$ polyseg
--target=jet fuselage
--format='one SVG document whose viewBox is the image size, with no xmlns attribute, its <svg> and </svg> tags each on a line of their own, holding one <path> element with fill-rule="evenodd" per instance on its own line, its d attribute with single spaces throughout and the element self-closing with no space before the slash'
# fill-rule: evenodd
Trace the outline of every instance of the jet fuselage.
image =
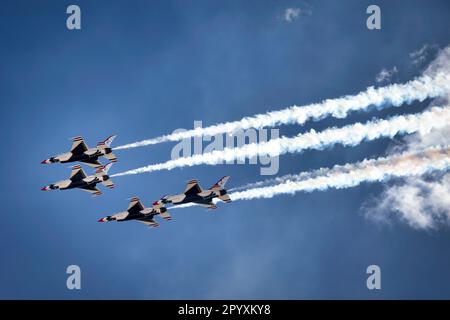
<svg viewBox="0 0 450 320">
<path fill-rule="evenodd" d="M 92 148 L 82 153 L 78 154 L 74 154 L 71 152 L 69 152 L 52 157 L 48 159 L 48 162 L 53 163 L 57 162 L 64 163 L 80 161 L 81 162 L 91 159 L 96 160 L 101 156 L 112 153 L 112 149 L 108 147 L 106 148 L 101 148 L 103 149 L 96 148 Z M 46 160 L 42 161 L 45 162 Z"/>
<path fill-rule="evenodd" d="M 150 216 L 154 216 L 154 214 L 133 213 L 130 213 L 126 211 L 122 211 L 124 212 L 120 212 L 111 216 L 106 216 L 108 217 L 104 218 L 103 217 L 104 221 L 116 221 L 120 222 L 124 221 L 133 220 Z"/>
<path fill-rule="evenodd" d="M 50 184 L 49 186 L 42 188 L 42 190 L 57 189 L 64 190 L 85 187 L 85 186 L 94 185 L 94 186 L 98 183 L 100 183 L 109 179 L 108 175 L 97 176 L 93 175 L 94 176 L 89 176 L 83 179 L 73 181 L 69 179 L 57 182 L 58 183 Z"/>
<path fill-rule="evenodd" d="M 134 213 L 134 212 L 123 211 L 110 216 L 108 216 L 99 220 L 99 222 L 113 221 L 122 222 L 122 221 L 137 220 L 145 218 L 152 218 L 157 215 L 161 213 L 164 213 L 168 210 L 164 207 L 161 207 L 160 209 L 159 207 L 160 213 L 157 212 L 150 208 L 146 208 L 139 212 Z"/>
<path fill-rule="evenodd" d="M 209 202 L 213 199 L 223 195 L 227 194 L 227 191 L 223 189 L 219 190 L 207 190 L 197 194 L 190 195 L 182 194 L 167 196 L 163 198 L 163 202 L 171 203 L 174 205 L 190 203 L 200 203 Z"/>
</svg>

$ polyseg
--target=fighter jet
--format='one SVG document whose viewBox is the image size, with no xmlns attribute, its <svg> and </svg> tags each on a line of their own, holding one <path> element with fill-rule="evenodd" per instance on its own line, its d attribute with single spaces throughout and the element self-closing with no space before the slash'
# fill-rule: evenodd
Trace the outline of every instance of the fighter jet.
<svg viewBox="0 0 450 320">
<path fill-rule="evenodd" d="M 199 185 L 197 180 L 190 180 L 187 184 L 185 191 L 181 194 L 164 196 L 161 200 L 164 204 L 168 203 L 171 204 L 176 205 L 188 203 L 194 203 L 209 209 L 216 209 L 217 207 L 212 200 L 213 198 L 217 198 L 225 202 L 232 202 L 224 187 L 230 176 L 226 176 L 222 178 L 209 189 L 204 191 Z"/>
<path fill-rule="evenodd" d="M 116 214 L 99 219 L 98 222 L 119 221 L 135 220 L 139 222 L 143 223 L 151 227 L 158 227 L 159 225 L 154 219 L 154 215 L 160 215 L 163 219 L 167 220 L 171 220 L 171 216 L 163 205 L 161 201 L 157 201 L 153 203 L 152 207 L 148 208 L 144 208 L 138 197 L 133 197 L 130 202 L 127 210 Z"/>
<path fill-rule="evenodd" d="M 111 162 L 115 162 L 118 160 L 112 152 L 111 144 L 114 139 L 117 136 L 115 135 L 109 137 L 105 140 L 97 144 L 97 147 L 93 148 L 88 148 L 82 137 L 76 137 L 72 139 L 73 143 L 70 151 L 66 153 L 58 155 L 42 161 L 41 164 L 47 164 L 60 162 L 61 163 L 74 162 L 78 161 L 86 164 L 93 167 L 98 167 L 102 165 L 97 159 L 102 156 L 106 158 Z"/>
<path fill-rule="evenodd" d="M 83 170 L 80 165 L 73 166 L 69 180 L 64 180 L 44 187 L 40 190 L 46 191 L 59 189 L 62 190 L 77 188 L 88 192 L 95 196 L 101 195 L 103 193 L 98 189 L 96 187 L 97 183 L 101 183 L 105 186 L 109 188 L 115 188 L 113 183 L 107 174 L 113 163 L 109 163 L 104 166 L 99 167 L 96 171 L 94 175 L 87 176 Z"/>
</svg>

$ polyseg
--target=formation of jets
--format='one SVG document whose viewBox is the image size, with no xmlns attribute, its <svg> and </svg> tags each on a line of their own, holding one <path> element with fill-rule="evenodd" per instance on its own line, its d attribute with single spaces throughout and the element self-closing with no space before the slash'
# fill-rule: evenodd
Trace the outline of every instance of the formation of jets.
<svg viewBox="0 0 450 320">
<path fill-rule="evenodd" d="M 41 162 L 43 164 L 60 163 L 81 162 L 95 169 L 94 174 L 87 176 L 80 164 L 73 166 L 69 179 L 50 184 L 42 188 L 43 191 L 56 190 L 64 190 L 77 188 L 90 193 L 94 196 L 98 196 L 103 193 L 96 187 L 99 183 L 108 188 L 114 188 L 114 184 L 107 174 L 114 162 L 117 162 L 117 158 L 112 152 L 111 143 L 117 136 L 113 135 L 101 142 L 99 142 L 95 148 L 88 148 L 82 137 L 76 137 L 72 139 L 72 146 L 70 151 L 56 156 L 51 157 Z M 197 180 L 189 180 L 183 193 L 174 195 L 166 195 L 159 200 L 154 202 L 151 207 L 145 207 L 137 197 L 133 197 L 130 201 L 127 210 L 111 215 L 105 217 L 98 220 L 100 222 L 135 220 L 153 228 L 159 226 L 158 222 L 154 219 L 156 215 L 165 220 L 171 220 L 171 216 L 166 207 L 167 204 L 174 206 L 184 204 L 193 203 L 211 209 L 216 209 L 217 207 L 213 200 L 216 198 L 224 202 L 232 202 L 224 187 L 230 176 L 225 176 L 216 183 L 209 189 L 203 190 L 200 186 Z M 100 156 L 105 158 L 110 161 L 104 166 L 99 160 Z"/>
</svg>

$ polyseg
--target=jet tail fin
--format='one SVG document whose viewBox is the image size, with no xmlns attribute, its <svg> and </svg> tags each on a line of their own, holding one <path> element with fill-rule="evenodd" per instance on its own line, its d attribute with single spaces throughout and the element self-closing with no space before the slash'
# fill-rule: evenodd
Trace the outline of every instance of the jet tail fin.
<svg viewBox="0 0 450 320">
<path fill-rule="evenodd" d="M 110 148 L 113 141 L 117 136 L 118 135 L 111 135 L 103 141 L 99 142 L 97 145 L 98 148 Z"/>
<path fill-rule="evenodd" d="M 96 169 L 96 174 L 108 174 L 108 172 L 111 167 L 114 163 L 115 162 L 110 162 L 106 164 L 106 165 L 98 167 L 97 171 Z"/>
<path fill-rule="evenodd" d="M 231 176 L 225 176 L 223 177 L 211 187 L 211 190 L 224 189 L 224 187 L 230 177 Z"/>
</svg>

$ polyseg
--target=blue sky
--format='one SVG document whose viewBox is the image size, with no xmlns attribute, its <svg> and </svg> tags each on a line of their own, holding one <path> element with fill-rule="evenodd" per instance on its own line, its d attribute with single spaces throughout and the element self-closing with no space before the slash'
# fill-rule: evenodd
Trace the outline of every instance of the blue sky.
<svg viewBox="0 0 450 320">
<path fill-rule="evenodd" d="M 1 1 L 0 24 L 0 114 L 3 154 L 1 161 L 4 179 L 1 188 L 3 220 L 0 224 L 0 298 L 172 299 L 245 298 L 297 299 L 308 298 L 450 298 L 450 259 L 448 230 L 417 231 L 400 222 L 386 228 L 363 217 L 362 204 L 380 193 L 382 184 L 364 185 L 356 188 L 223 204 L 214 212 L 193 208 L 173 211 L 173 221 L 161 223 L 159 230 L 150 230 L 136 222 L 99 224 L 96 219 L 126 209 L 128 197 L 139 196 L 147 206 L 161 195 L 183 191 L 186 180 L 197 178 L 205 188 L 224 175 L 230 175 L 229 188 L 260 180 L 259 166 L 243 165 L 203 166 L 115 178 L 116 187 L 97 199 L 77 190 L 42 193 L 39 187 L 67 177 L 69 164 L 42 166 L 40 160 L 70 148 L 70 137 L 82 135 L 90 146 L 114 133 L 118 135 L 116 145 L 170 133 L 177 128 L 192 128 L 194 120 L 202 120 L 205 125 L 238 119 L 244 116 L 358 92 L 375 83 L 375 77 L 384 68 L 399 68 L 395 81 L 407 81 L 420 73 L 422 66 L 413 64 L 408 54 L 429 43 L 444 48 L 450 41 L 449 2 L 442 1 L 376 1 L 382 11 L 382 30 L 370 31 L 366 28 L 366 9 L 373 1 L 86 1 L 76 1 L 82 12 L 82 30 L 68 31 L 65 26 L 67 6 L 74 2 L 54 1 Z M 384 139 L 349 148 L 342 147 L 281 157 L 279 175 L 293 173 L 383 155 L 392 141 Z M 116 152 L 120 161 L 110 171 L 117 172 L 169 159 L 173 142 L 149 147 Z M 427 107 L 426 101 L 404 108 L 355 114 L 344 120 L 328 119 L 300 127 L 288 126 L 279 129 L 282 135 L 293 135 L 313 127 L 319 129 L 373 118 L 419 111 Z M 369 291 L 366 287 L 366 267 L 371 264 L 380 265 L 382 272 L 382 291 Z M 82 272 L 82 290 L 66 289 L 66 266 L 78 264 Z M 282 19 L 285 9 L 307 6 L 313 11 L 289 22 Z"/>
</svg>

